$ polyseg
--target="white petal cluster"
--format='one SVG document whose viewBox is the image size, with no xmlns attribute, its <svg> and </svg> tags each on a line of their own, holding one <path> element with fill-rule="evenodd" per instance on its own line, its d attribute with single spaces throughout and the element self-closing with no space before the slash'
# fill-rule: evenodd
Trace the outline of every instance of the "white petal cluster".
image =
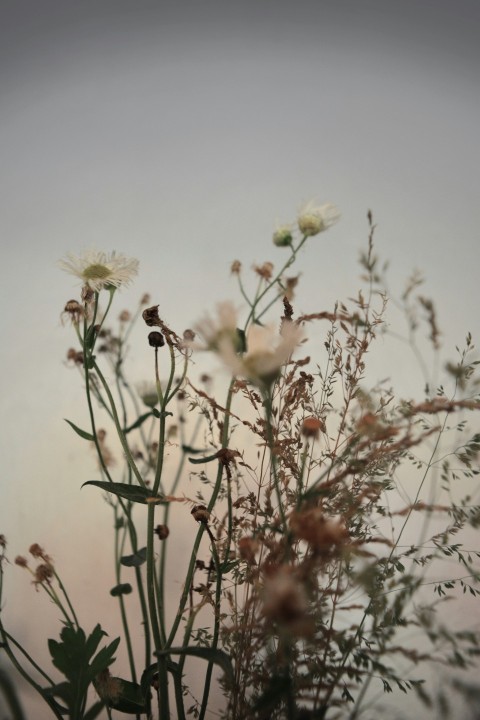
<svg viewBox="0 0 480 720">
<path fill-rule="evenodd" d="M 69 253 L 66 258 L 58 263 L 60 268 L 79 278 L 86 285 L 97 292 L 108 286 L 120 287 L 128 285 L 138 273 L 138 260 L 129 258 L 122 254 L 118 254 L 114 251 L 109 254 L 94 250 L 88 250 L 80 256 Z"/>
<path fill-rule="evenodd" d="M 340 217 L 340 211 L 335 205 L 328 203 L 321 205 L 317 205 L 312 199 L 302 207 L 298 216 L 298 226 L 301 232 L 305 236 L 314 236 L 321 232 L 326 230 L 338 221 Z"/>
<path fill-rule="evenodd" d="M 216 304 L 217 315 L 215 319 L 208 315 L 195 325 L 195 330 L 203 341 L 203 345 L 195 342 L 191 344 L 194 348 L 198 349 L 218 351 L 221 344 L 226 342 L 238 348 L 238 342 L 237 323 L 238 325 L 237 311 L 233 303 L 227 301 Z"/>
<path fill-rule="evenodd" d="M 285 322 L 281 334 L 278 334 L 273 326 L 265 326 L 251 325 L 247 332 L 246 339 L 247 351 L 243 354 L 238 354 L 232 344 L 227 341 L 222 341 L 219 346 L 218 351 L 223 361 L 230 369 L 234 375 L 244 377 L 259 386 L 268 386 L 279 374 L 282 367 L 289 359 L 295 349 L 304 337 L 300 328 L 292 322 Z"/>
</svg>

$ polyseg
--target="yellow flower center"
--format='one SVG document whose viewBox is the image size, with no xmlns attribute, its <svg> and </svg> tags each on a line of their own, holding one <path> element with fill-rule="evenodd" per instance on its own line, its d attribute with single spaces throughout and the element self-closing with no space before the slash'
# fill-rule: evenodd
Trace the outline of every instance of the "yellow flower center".
<svg viewBox="0 0 480 720">
<path fill-rule="evenodd" d="M 87 280 L 102 280 L 106 279 L 111 276 L 111 270 L 107 266 L 99 264 L 92 264 L 86 268 L 83 272 L 83 277 Z"/>
</svg>

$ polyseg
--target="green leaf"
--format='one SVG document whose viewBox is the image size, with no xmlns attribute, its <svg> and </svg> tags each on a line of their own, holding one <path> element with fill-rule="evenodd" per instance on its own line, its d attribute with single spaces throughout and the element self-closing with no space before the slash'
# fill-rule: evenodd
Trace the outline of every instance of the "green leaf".
<svg viewBox="0 0 480 720">
<path fill-rule="evenodd" d="M 83 717 L 83 720 L 95 720 L 105 706 L 105 703 L 102 701 L 98 701 L 87 711 Z"/>
<path fill-rule="evenodd" d="M 118 678 L 113 678 L 114 680 L 118 680 L 120 683 L 120 694 L 108 702 L 109 706 L 120 712 L 132 714 L 137 714 L 146 712 L 147 708 L 146 701 L 140 685 L 135 683 Z"/>
<path fill-rule="evenodd" d="M 132 588 L 131 584 L 127 583 L 122 583 L 113 587 L 110 591 L 110 596 L 117 597 L 123 595 L 129 594 L 132 592 Z"/>
<path fill-rule="evenodd" d="M 94 437 L 92 434 L 85 431 L 81 429 L 72 422 L 67 419 L 64 419 L 73 429 L 80 437 L 89 441 L 94 441 Z"/>
<path fill-rule="evenodd" d="M 152 412 L 155 417 L 160 418 L 162 417 L 165 418 L 168 416 L 173 416 L 173 413 L 169 411 L 159 411 L 155 408 L 152 408 Z"/>
<path fill-rule="evenodd" d="M 138 567 L 146 562 L 147 552 L 147 548 L 145 547 L 139 550 L 135 553 L 131 555 L 121 557 L 120 562 L 123 566 L 130 567 Z"/>
<path fill-rule="evenodd" d="M 189 462 L 193 464 L 201 464 L 211 462 L 215 460 L 218 460 L 218 453 L 216 452 L 212 455 L 201 458 L 193 458 L 189 457 Z"/>
<path fill-rule="evenodd" d="M 153 416 L 153 413 L 150 411 L 146 413 L 139 416 L 137 420 L 131 425 L 123 430 L 124 434 L 127 434 L 133 430 L 139 428 L 148 418 Z"/>
<path fill-rule="evenodd" d="M 141 486 L 122 483 L 103 481 L 87 481 L 81 486 L 92 485 L 98 487 L 105 491 L 130 501 L 130 502 L 146 504 L 148 499 L 155 498 L 158 502 L 163 500 L 162 496 L 154 494 L 149 488 L 145 488 Z"/>
<path fill-rule="evenodd" d="M 158 652 L 157 655 L 166 656 L 171 654 L 176 655 L 187 655 L 201 658 L 218 665 L 224 672 L 228 680 L 232 683 L 234 682 L 234 677 L 233 670 L 230 658 L 224 651 L 214 648 L 191 646 L 179 648 L 172 647 L 162 651 Z"/>
<path fill-rule="evenodd" d="M 120 642 L 120 636 L 107 646 L 101 649 L 92 662 L 89 669 L 90 680 L 93 681 L 94 678 L 114 662 L 114 654 L 116 651 Z"/>
</svg>

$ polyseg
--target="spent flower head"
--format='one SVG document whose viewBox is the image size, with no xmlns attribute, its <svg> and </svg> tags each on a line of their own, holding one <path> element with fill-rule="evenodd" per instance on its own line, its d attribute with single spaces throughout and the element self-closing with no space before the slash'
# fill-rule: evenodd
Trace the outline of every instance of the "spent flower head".
<svg viewBox="0 0 480 720">
<path fill-rule="evenodd" d="M 314 236 L 326 230 L 338 221 L 340 217 L 340 212 L 336 206 L 330 203 L 318 205 L 312 199 L 300 209 L 298 217 L 298 225 L 301 232 L 304 236 Z"/>
<path fill-rule="evenodd" d="M 104 288 L 125 286 L 129 284 L 138 272 L 138 260 L 129 258 L 122 254 L 118 254 L 114 251 L 109 254 L 91 249 L 78 256 L 71 253 L 67 254 L 67 258 L 58 262 L 60 268 L 76 276 L 92 290 L 98 292 Z"/>
</svg>

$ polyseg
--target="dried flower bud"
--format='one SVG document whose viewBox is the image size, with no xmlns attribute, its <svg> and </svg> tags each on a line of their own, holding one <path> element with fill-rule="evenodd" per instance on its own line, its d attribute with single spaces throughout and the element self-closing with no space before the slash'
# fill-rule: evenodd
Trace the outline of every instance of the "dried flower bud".
<svg viewBox="0 0 480 720">
<path fill-rule="evenodd" d="M 155 534 L 158 536 L 159 540 L 165 540 L 169 535 L 169 529 L 166 525 L 162 525 L 158 524 L 154 530 Z"/>
<path fill-rule="evenodd" d="M 165 344 L 164 336 L 159 332 L 158 331 L 154 331 L 149 333 L 148 338 L 149 345 L 156 348 L 161 347 L 163 347 Z"/>
<path fill-rule="evenodd" d="M 14 561 L 15 564 L 21 567 L 28 567 L 28 560 L 23 556 L 17 556 Z"/>
<path fill-rule="evenodd" d="M 152 326 L 160 326 L 160 320 L 158 312 L 158 305 L 146 309 L 143 311 L 142 316 L 147 326 L 151 327 Z"/>
<path fill-rule="evenodd" d="M 318 439 L 320 431 L 324 433 L 326 429 L 324 421 L 312 416 L 304 419 L 301 428 L 301 432 L 304 437 Z"/>
<path fill-rule="evenodd" d="M 129 311 L 128 310 L 124 310 L 120 313 L 119 318 L 120 322 L 125 323 L 127 322 L 131 319 L 131 315 Z"/>
<path fill-rule="evenodd" d="M 151 298 L 149 293 L 145 293 L 141 298 L 140 303 L 142 305 L 146 305 L 150 303 Z"/>
<path fill-rule="evenodd" d="M 35 577 L 34 584 L 41 584 L 45 582 L 49 584 L 52 577 L 54 573 L 53 570 L 53 566 L 49 563 L 39 564 L 35 570 Z"/>
<path fill-rule="evenodd" d="M 205 373 L 200 376 L 200 381 L 205 384 L 206 384 L 210 383 L 212 379 L 211 376 Z"/>
<path fill-rule="evenodd" d="M 83 365 L 83 359 L 84 361 L 83 352 L 75 350 L 74 348 L 70 348 L 67 352 L 67 360 L 70 361 L 74 362 L 76 364 Z"/>
<path fill-rule="evenodd" d="M 241 537 L 238 542 L 238 548 L 240 556 L 245 561 L 250 564 L 255 564 L 255 555 L 259 548 L 259 543 L 257 539 L 250 537 Z"/>
<path fill-rule="evenodd" d="M 84 310 L 81 304 L 76 300 L 69 300 L 65 305 L 63 314 L 62 315 L 62 320 L 67 317 L 71 321 L 73 325 L 77 325 L 84 314 Z"/>
<path fill-rule="evenodd" d="M 264 265 L 259 266 L 255 266 L 254 269 L 257 274 L 264 279 L 268 281 L 272 278 L 273 272 L 274 267 L 272 263 L 267 261 L 262 264 Z"/>
<path fill-rule="evenodd" d="M 204 524 L 208 524 L 210 514 L 207 509 L 204 505 L 197 505 L 192 508 L 191 513 L 193 517 L 196 521 Z"/>
<path fill-rule="evenodd" d="M 94 297 L 94 292 L 92 288 L 88 285 L 84 285 L 81 292 L 81 297 L 82 301 L 86 304 L 90 304 L 93 301 Z"/>
<path fill-rule="evenodd" d="M 35 543 L 31 545 L 29 549 L 29 553 L 35 558 L 42 558 L 42 560 L 45 556 L 45 552 L 44 549 L 37 543 Z"/>
<path fill-rule="evenodd" d="M 238 275 L 241 271 L 242 266 L 240 261 L 238 260 L 234 260 L 231 265 L 230 269 L 232 274 L 236 274 Z"/>
</svg>

